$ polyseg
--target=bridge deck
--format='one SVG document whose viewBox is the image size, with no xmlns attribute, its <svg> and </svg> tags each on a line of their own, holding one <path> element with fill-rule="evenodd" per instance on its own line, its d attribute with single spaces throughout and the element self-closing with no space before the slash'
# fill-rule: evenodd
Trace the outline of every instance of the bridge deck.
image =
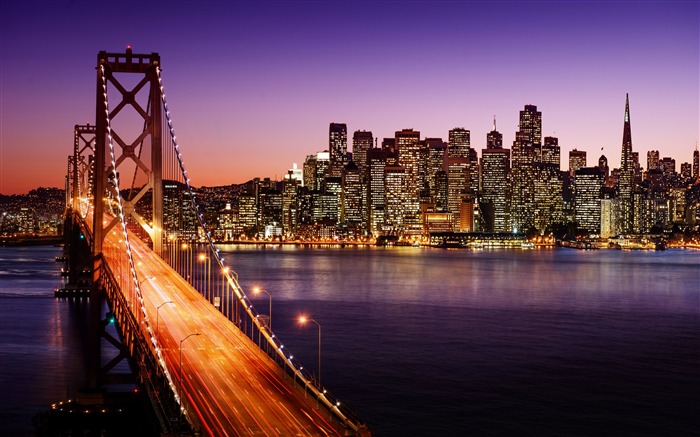
<svg viewBox="0 0 700 437">
<path fill-rule="evenodd" d="M 192 333 L 201 333 L 182 344 L 182 366 L 185 404 L 194 422 L 200 426 L 205 434 L 217 436 L 241 436 L 245 435 L 278 436 L 306 435 L 315 436 L 343 435 L 342 430 L 334 424 L 326 410 L 318 408 L 317 403 L 299 387 L 265 354 L 164 261 L 137 238 L 129 238 L 139 278 L 156 278 L 143 281 L 141 287 L 149 320 L 158 320 L 158 335 L 167 367 L 174 381 L 179 380 L 179 365 L 180 341 Z M 117 245 L 120 233 L 112 231 L 106 239 Z M 108 250 L 104 252 L 108 264 L 119 263 L 119 259 L 111 259 Z M 157 307 L 168 300 L 175 303 L 162 306 L 157 315 Z"/>
</svg>

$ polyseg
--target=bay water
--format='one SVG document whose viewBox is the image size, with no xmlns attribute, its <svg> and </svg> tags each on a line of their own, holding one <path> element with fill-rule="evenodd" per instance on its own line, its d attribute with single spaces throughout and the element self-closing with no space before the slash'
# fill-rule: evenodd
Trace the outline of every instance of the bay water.
<svg viewBox="0 0 700 437">
<path fill-rule="evenodd" d="M 252 287 L 260 286 L 272 294 L 272 328 L 288 349 L 336 396 L 362 417 L 376 436 L 683 436 L 700 434 L 700 252 L 676 249 L 665 251 L 581 251 L 570 249 L 472 251 L 417 248 L 382 248 L 221 245 L 221 251 L 260 313 L 268 313 L 268 294 L 252 295 Z M 31 435 L 31 418 L 38 411 L 74 393 L 84 384 L 83 344 L 87 302 L 53 298 L 53 288 L 59 284 L 59 265 L 53 261 L 62 249 L 50 247 L 0 248 L 0 435 Z M 296 322 L 302 313 L 321 324 L 321 358 L 319 370 L 318 326 Z"/>
</svg>

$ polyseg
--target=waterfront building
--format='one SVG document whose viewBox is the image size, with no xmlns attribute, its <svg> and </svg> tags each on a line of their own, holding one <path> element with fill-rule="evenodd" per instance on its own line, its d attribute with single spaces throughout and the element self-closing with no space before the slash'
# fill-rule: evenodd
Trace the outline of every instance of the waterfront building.
<svg viewBox="0 0 700 437">
<path fill-rule="evenodd" d="M 420 132 L 412 129 L 404 129 L 395 133 L 395 143 L 398 159 L 398 163 L 404 170 L 404 186 L 406 201 L 403 206 L 405 219 L 413 223 L 415 218 L 417 224 L 419 219 L 419 202 L 420 192 L 422 188 L 421 183 L 420 161 L 421 155 Z"/>
<path fill-rule="evenodd" d="M 361 212 L 361 226 L 363 230 L 367 230 L 369 222 L 369 210 L 368 206 L 369 200 L 369 190 L 368 159 L 367 157 L 369 150 L 373 148 L 375 140 L 371 131 L 362 131 L 358 130 L 353 133 L 353 145 L 352 160 L 358 168 L 359 172 L 361 196 L 363 206 Z"/>
<path fill-rule="evenodd" d="M 326 189 L 322 196 L 322 210 L 323 218 L 331 220 L 337 223 L 341 216 L 342 200 L 342 172 L 340 177 L 330 177 L 326 178 Z"/>
<path fill-rule="evenodd" d="M 549 136 L 544 138 L 544 143 L 541 148 L 540 161 L 535 163 L 534 198 L 535 208 L 534 227 L 542 234 L 550 223 L 560 223 L 564 221 L 563 214 L 563 182 L 561 178 L 560 165 L 560 148 L 558 144 L 558 138 Z"/>
<path fill-rule="evenodd" d="M 426 176 L 425 176 L 430 196 L 433 202 L 437 211 L 443 212 L 445 205 L 443 204 L 438 204 L 438 188 L 436 178 L 437 173 L 440 171 L 444 171 L 448 147 L 448 144 L 444 142 L 441 138 L 426 138 L 425 142 L 427 151 L 426 166 Z"/>
<path fill-rule="evenodd" d="M 512 149 L 512 157 L 510 203 L 510 225 L 514 233 L 519 233 L 534 227 L 534 209 L 535 205 L 534 196 L 535 164 L 541 149 L 541 114 L 535 105 L 525 105 L 524 110 L 520 112 L 520 118 L 519 129 L 516 134 Z"/>
<path fill-rule="evenodd" d="M 435 175 L 435 185 L 436 189 L 435 198 L 435 207 L 436 211 L 441 212 L 448 212 L 448 174 L 443 170 L 439 170 Z"/>
<path fill-rule="evenodd" d="M 465 157 L 448 157 L 448 182 L 447 186 L 448 190 L 448 212 L 452 213 L 454 219 L 453 221 L 454 231 L 458 232 L 461 225 L 460 216 L 460 210 L 462 201 L 464 197 L 468 192 L 468 168 L 469 160 Z"/>
<path fill-rule="evenodd" d="M 618 218 L 619 220 L 619 202 L 616 198 L 607 197 L 600 200 L 601 210 L 600 237 L 603 238 L 609 238 L 617 235 L 619 227 Z"/>
<path fill-rule="evenodd" d="M 297 191 L 302 182 L 300 176 L 298 179 L 294 177 L 293 170 L 289 170 L 283 182 L 282 201 L 282 226 L 285 234 L 289 236 L 293 235 L 297 226 L 298 214 Z"/>
<path fill-rule="evenodd" d="M 476 232 L 475 225 L 476 222 L 475 217 L 477 214 L 477 210 L 475 207 L 475 199 L 472 195 L 468 195 L 463 197 L 460 204 L 459 213 L 459 232 Z"/>
<path fill-rule="evenodd" d="M 381 230 L 384 222 L 385 214 L 385 168 L 387 164 L 387 151 L 377 148 L 373 148 L 368 151 L 368 173 L 369 201 L 368 208 L 369 230 L 373 235 L 377 235 Z"/>
<path fill-rule="evenodd" d="M 498 146 L 499 142 L 491 141 L 487 138 L 487 144 L 495 146 L 482 150 L 481 167 L 481 178 L 480 197 L 482 204 L 490 205 L 483 208 L 486 232 L 510 232 L 508 206 L 510 161 L 510 150 Z M 487 135 L 496 138 L 496 134 L 502 138 L 501 134 L 494 130 Z"/>
<path fill-rule="evenodd" d="M 187 239 L 194 239 L 198 237 L 199 221 L 194 208 L 190 192 L 184 184 L 173 181 L 164 181 L 163 188 L 163 205 L 164 229 L 168 234 Z"/>
<path fill-rule="evenodd" d="M 385 218 L 384 223 L 385 229 L 393 231 L 399 231 L 403 229 L 404 225 L 405 206 L 408 200 L 409 194 L 405 189 L 406 183 L 406 172 L 403 166 L 391 166 L 387 165 L 384 169 L 385 193 Z"/>
<path fill-rule="evenodd" d="M 346 225 L 349 229 L 356 229 L 361 227 L 363 222 L 363 196 L 362 188 L 363 184 L 361 179 L 359 167 L 351 160 L 345 167 L 343 171 L 342 182 L 342 197 L 341 222 Z"/>
<path fill-rule="evenodd" d="M 258 228 L 257 200 L 255 195 L 251 193 L 240 194 L 238 199 L 239 203 L 239 219 L 243 229 L 250 236 L 257 236 Z"/>
<path fill-rule="evenodd" d="M 598 167 L 584 167 L 577 170 L 574 176 L 574 202 L 575 220 L 580 231 L 584 230 L 589 234 L 600 235 L 601 217 L 601 196 L 604 180 L 602 173 Z"/>
</svg>

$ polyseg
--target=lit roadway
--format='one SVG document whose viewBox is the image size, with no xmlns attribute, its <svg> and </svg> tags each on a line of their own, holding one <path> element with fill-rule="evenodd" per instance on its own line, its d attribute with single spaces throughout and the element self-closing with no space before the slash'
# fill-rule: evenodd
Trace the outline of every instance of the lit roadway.
<svg viewBox="0 0 700 437">
<path fill-rule="evenodd" d="M 137 238 L 131 236 L 130 241 L 147 313 L 155 336 L 156 328 L 154 323 L 158 317 L 158 339 L 175 388 L 180 392 L 179 356 L 181 340 L 193 333 L 200 333 L 182 342 L 182 377 L 184 389 L 184 405 L 196 427 L 200 427 L 205 434 L 215 436 L 331 436 L 344 435 L 331 422 L 328 411 L 317 407 L 315 399 L 310 395 L 306 397 L 303 388 L 294 385 L 290 376 L 286 374 L 246 336 L 181 277 Z M 112 231 L 106 239 L 116 244 L 121 233 Z M 110 259 L 108 250 L 104 252 L 108 264 L 115 265 L 119 261 Z M 174 302 L 160 308 L 157 314 L 157 307 L 168 301 Z"/>
</svg>

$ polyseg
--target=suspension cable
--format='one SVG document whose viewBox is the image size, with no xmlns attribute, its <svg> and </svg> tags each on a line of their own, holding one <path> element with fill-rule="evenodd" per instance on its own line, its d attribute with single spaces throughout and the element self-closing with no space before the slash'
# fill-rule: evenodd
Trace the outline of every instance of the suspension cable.
<svg viewBox="0 0 700 437">
<path fill-rule="evenodd" d="M 131 249 L 125 216 L 123 209 L 123 203 L 119 188 L 119 180 L 109 112 L 107 88 L 107 84 L 104 65 L 100 65 L 100 75 L 102 83 L 104 101 L 105 107 L 106 127 L 109 140 L 109 144 L 112 173 L 116 195 L 118 202 L 119 216 L 122 227 L 123 235 L 130 269 L 140 307 L 151 343 L 154 345 L 159 361 L 170 386 L 174 388 L 174 382 L 167 368 L 161 349 L 150 325 L 150 321 L 146 311 L 145 304 L 137 274 Z M 181 404 L 180 394 L 174 391 L 174 395 L 177 402 Z"/>
</svg>

